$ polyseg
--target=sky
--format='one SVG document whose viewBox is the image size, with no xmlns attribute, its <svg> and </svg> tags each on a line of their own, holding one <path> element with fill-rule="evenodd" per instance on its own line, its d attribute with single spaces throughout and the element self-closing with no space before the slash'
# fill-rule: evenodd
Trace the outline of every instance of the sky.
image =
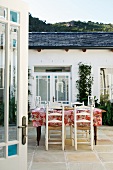
<svg viewBox="0 0 113 170">
<path fill-rule="evenodd" d="M 94 22 L 104 23 L 108 24 L 109 23 L 113 24 L 113 0 L 22 0 L 28 3 L 29 9 L 29 11 L 33 17 L 39 18 L 40 20 L 45 21 L 47 22 L 45 23 L 53 23 L 64 22 L 73 21 L 71 20 L 77 21 L 79 20 L 85 22 L 91 21 Z"/>
</svg>

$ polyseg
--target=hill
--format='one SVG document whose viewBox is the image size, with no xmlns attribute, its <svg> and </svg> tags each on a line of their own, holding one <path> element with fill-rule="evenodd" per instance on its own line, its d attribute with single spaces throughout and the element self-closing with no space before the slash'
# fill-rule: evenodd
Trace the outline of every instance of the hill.
<svg viewBox="0 0 113 170">
<path fill-rule="evenodd" d="M 101 23 L 95 22 L 97 23 L 90 21 L 86 22 L 76 21 L 63 22 L 52 24 L 47 24 L 46 21 L 39 20 L 39 18 L 32 17 L 31 13 L 30 15 L 29 13 L 29 32 L 113 32 L 113 24 L 107 24 Z"/>
</svg>

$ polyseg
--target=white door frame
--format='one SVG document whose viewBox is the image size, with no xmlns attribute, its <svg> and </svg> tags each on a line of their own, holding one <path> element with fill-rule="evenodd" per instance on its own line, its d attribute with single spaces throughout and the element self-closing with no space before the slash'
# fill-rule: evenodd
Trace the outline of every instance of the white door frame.
<svg viewBox="0 0 113 170">
<path fill-rule="evenodd" d="M 3 142 L 1 139 L 0 144 L 0 169 L 5 170 L 11 169 L 12 170 L 21 170 L 19 169 L 27 170 L 27 140 L 25 145 L 22 144 L 22 128 L 18 129 L 18 126 L 22 126 L 22 117 L 25 116 L 27 120 L 28 98 L 28 10 L 29 12 L 28 7 L 26 3 L 20 0 L 15 0 L 17 1 L 12 0 L 8 1 L 9 0 L 0 0 L 0 6 L 2 10 L 0 14 L 0 23 L 1 23 L 5 24 L 5 28 L 4 35 L 5 35 L 4 44 L 2 44 L 3 48 L 0 50 L 4 50 L 5 64 L 4 63 L 5 74 L 4 79 L 5 83 L 4 92 L 4 119 L 2 128 L 0 125 L 0 130 L 4 129 L 3 130 Z M 11 84 L 12 80 L 10 79 L 10 75 L 11 51 L 14 46 L 12 46 L 13 44 L 13 40 L 16 40 L 11 37 L 11 27 L 15 27 L 17 31 L 16 54 L 17 60 L 16 65 L 12 65 L 16 68 L 17 68 L 16 73 L 17 77 L 16 75 L 17 87 L 16 85 L 17 93 L 17 112 L 15 112 L 17 116 L 17 120 L 15 125 L 16 126 L 11 128 L 16 130 L 14 138 L 10 139 L 9 136 L 10 129 L 9 122 L 9 105 L 10 107 L 9 100 L 10 93 L 9 86 L 11 90 Z M 16 148 L 14 149 L 15 153 L 11 153 L 9 154 L 10 147 Z M 13 16 L 11 18 L 11 16 L 13 12 Z M 18 15 L 19 17 L 19 23 L 18 20 Z M 14 132 L 10 134 L 12 135 Z M 15 146 L 17 147 L 12 147 Z"/>
</svg>

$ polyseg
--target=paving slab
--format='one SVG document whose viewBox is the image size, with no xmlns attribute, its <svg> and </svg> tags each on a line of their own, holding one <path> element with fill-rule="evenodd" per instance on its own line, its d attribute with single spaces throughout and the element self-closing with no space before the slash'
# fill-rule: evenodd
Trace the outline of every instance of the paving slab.
<svg viewBox="0 0 113 170">
<path fill-rule="evenodd" d="M 59 152 L 61 153 L 57 152 L 51 152 L 46 151 L 42 152 L 37 152 L 35 153 L 33 158 L 33 162 L 49 162 L 47 163 L 52 162 L 65 162 L 64 152 Z"/>
<path fill-rule="evenodd" d="M 106 169 L 107 170 L 113 170 L 113 163 L 105 163 L 104 165 Z"/>
<path fill-rule="evenodd" d="M 103 165 L 100 163 L 70 163 L 69 166 L 69 170 L 105 170 Z"/>
<path fill-rule="evenodd" d="M 72 161 L 77 162 L 99 162 L 99 160 L 95 153 L 94 152 L 90 153 L 92 152 L 76 152 L 74 153 L 67 153 L 67 158 L 68 162 L 74 162 Z"/>
<path fill-rule="evenodd" d="M 109 164 L 109 162 L 113 163 L 113 153 L 98 153 L 98 155 L 101 161 L 104 162 L 108 162 Z"/>
<path fill-rule="evenodd" d="M 66 168 L 66 163 L 37 163 L 39 164 L 34 163 L 31 167 L 31 170 L 69 170 L 67 169 Z"/>
</svg>

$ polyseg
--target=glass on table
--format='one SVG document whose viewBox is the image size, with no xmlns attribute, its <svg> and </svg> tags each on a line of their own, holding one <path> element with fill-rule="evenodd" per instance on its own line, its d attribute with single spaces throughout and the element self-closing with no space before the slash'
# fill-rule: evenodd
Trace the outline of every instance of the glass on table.
<svg viewBox="0 0 113 170">
<path fill-rule="evenodd" d="M 94 96 L 88 96 L 88 106 L 92 106 L 90 105 L 95 106 L 95 103 Z"/>
</svg>

